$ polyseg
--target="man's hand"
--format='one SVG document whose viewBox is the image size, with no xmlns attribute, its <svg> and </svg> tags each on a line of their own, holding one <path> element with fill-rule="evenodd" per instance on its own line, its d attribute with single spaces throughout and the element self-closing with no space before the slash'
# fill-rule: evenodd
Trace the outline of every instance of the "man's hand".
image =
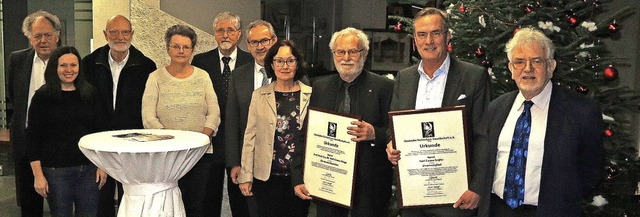
<svg viewBox="0 0 640 217">
<path fill-rule="evenodd" d="M 387 152 L 388 159 L 393 165 L 397 165 L 399 160 L 400 160 L 400 151 L 393 148 L 393 146 L 392 141 L 388 143 L 387 146 L 386 152 Z"/>
<path fill-rule="evenodd" d="M 235 184 L 239 184 L 238 181 L 238 175 L 239 177 L 241 167 L 239 166 L 234 166 L 233 168 L 232 166 L 230 173 L 230 177 L 233 183 Z"/>
<path fill-rule="evenodd" d="M 44 198 L 47 198 L 49 190 L 48 186 L 48 182 L 46 178 L 43 176 L 36 176 L 34 179 L 34 188 L 37 193 Z"/>
<path fill-rule="evenodd" d="M 99 168 L 98 168 L 96 172 L 96 183 L 99 183 L 99 190 L 103 187 L 106 182 L 107 178 L 107 176 L 106 172 L 105 172 Z"/>
<path fill-rule="evenodd" d="M 294 187 L 294 191 L 295 195 L 304 200 L 310 200 L 313 198 L 311 197 L 310 197 L 309 193 L 304 184 L 299 184 Z"/>
<path fill-rule="evenodd" d="M 474 192 L 472 191 L 468 190 L 463 193 L 463 195 L 454 203 L 453 208 L 468 209 L 476 209 L 480 200 L 480 196 Z"/>
<path fill-rule="evenodd" d="M 240 189 L 242 194 L 245 196 L 253 196 L 252 189 L 252 182 L 247 182 L 245 183 L 240 183 L 239 186 Z"/>
<path fill-rule="evenodd" d="M 375 140 L 375 131 L 373 126 L 369 123 L 362 121 L 352 121 L 351 124 L 356 126 L 351 126 L 347 127 L 348 131 L 347 133 L 350 135 L 356 136 L 356 138 L 352 138 L 351 140 L 356 142 L 369 141 Z"/>
</svg>

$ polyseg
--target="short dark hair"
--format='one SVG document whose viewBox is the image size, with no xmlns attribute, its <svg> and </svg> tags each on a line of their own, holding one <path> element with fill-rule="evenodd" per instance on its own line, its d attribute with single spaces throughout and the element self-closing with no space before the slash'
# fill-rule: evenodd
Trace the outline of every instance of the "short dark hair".
<svg viewBox="0 0 640 217">
<path fill-rule="evenodd" d="M 442 19 L 445 30 L 446 31 L 448 31 L 450 26 L 449 23 L 448 15 L 446 12 L 436 8 L 430 7 L 426 7 L 428 8 L 424 8 L 418 12 L 417 12 L 413 21 L 413 22 L 415 26 L 415 21 L 425 16 L 432 15 L 439 15 Z"/>
<path fill-rule="evenodd" d="M 79 71 L 77 76 L 74 82 L 75 89 L 80 93 L 82 101 L 88 99 L 94 90 L 92 86 L 86 81 L 84 73 L 81 66 L 81 57 L 79 53 L 75 47 L 69 46 L 62 46 L 55 49 L 50 56 L 49 61 L 45 69 L 44 77 L 46 83 L 37 91 L 45 91 L 46 95 L 48 95 L 53 98 L 60 99 L 62 90 L 61 89 L 61 82 L 57 70 L 59 62 L 59 58 L 66 54 L 72 54 L 76 56 L 78 60 L 78 67 Z"/>
<path fill-rule="evenodd" d="M 284 40 L 276 42 L 269 50 L 266 55 L 265 60 L 265 65 L 264 65 L 266 72 L 267 77 L 271 78 L 275 78 L 275 74 L 274 70 L 271 65 L 280 47 L 286 46 L 290 47 L 292 54 L 296 58 L 297 62 L 297 67 L 293 80 L 297 81 L 307 74 L 306 73 L 308 66 L 306 62 L 301 51 L 296 46 L 294 42 L 290 40 Z"/>
<path fill-rule="evenodd" d="M 179 35 L 187 37 L 191 40 L 191 44 L 193 48 L 195 48 L 197 41 L 197 35 L 193 29 L 191 27 L 184 25 L 177 24 L 170 27 L 166 30 L 165 37 L 166 46 L 168 47 L 172 37 L 175 35 Z"/>
</svg>

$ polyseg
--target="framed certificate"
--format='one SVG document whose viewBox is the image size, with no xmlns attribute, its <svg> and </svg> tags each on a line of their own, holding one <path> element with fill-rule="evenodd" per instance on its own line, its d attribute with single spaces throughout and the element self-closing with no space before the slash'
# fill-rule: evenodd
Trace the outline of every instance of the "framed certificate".
<svg viewBox="0 0 640 217">
<path fill-rule="evenodd" d="M 347 127 L 352 125 L 351 122 L 362 120 L 357 116 L 342 115 L 318 108 L 309 107 L 307 117 L 307 126 L 306 149 L 304 157 L 304 183 L 311 196 L 315 199 L 319 199 L 340 206 L 347 208 L 351 207 L 353 199 L 352 195 L 355 175 L 357 146 L 355 142 L 351 140 L 354 136 L 347 134 Z"/>
<path fill-rule="evenodd" d="M 401 159 L 398 163 L 396 173 L 398 188 L 398 203 L 400 207 L 408 207 L 446 205 L 450 205 L 456 202 L 463 193 L 468 189 L 469 175 L 467 170 L 468 166 L 466 153 L 467 147 L 465 135 L 465 128 L 464 107 L 453 107 L 451 108 L 444 108 L 420 110 L 389 112 L 389 116 L 394 148 L 401 151 Z"/>
</svg>

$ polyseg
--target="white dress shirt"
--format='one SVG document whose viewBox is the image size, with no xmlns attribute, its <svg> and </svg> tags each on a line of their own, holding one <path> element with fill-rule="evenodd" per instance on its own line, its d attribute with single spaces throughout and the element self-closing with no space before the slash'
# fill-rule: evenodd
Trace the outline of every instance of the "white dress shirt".
<svg viewBox="0 0 640 217">
<path fill-rule="evenodd" d="M 235 69 L 237 57 L 237 48 L 227 57 L 229 57 L 231 58 L 228 64 L 229 64 L 230 70 L 232 71 Z M 221 58 L 225 56 L 220 52 L 220 49 L 218 49 L 219 54 L 219 58 L 220 66 L 221 67 L 220 72 L 223 73 L 224 69 L 224 63 Z"/>
<path fill-rule="evenodd" d="M 450 67 L 450 57 L 448 53 L 446 58 L 442 64 L 434 73 L 433 77 L 431 79 L 424 71 L 422 66 L 423 62 L 421 61 L 418 68 L 418 72 L 420 76 L 416 98 L 415 109 L 441 108 L 441 107 L 449 69 Z"/>
<path fill-rule="evenodd" d="M 546 133 L 547 120 L 552 87 L 551 82 L 548 82 L 541 93 L 531 99 L 534 104 L 531 108 L 531 129 L 529 137 L 528 152 L 526 161 L 525 182 L 525 189 L 524 204 L 537 206 L 540 186 L 542 164 L 544 153 L 544 141 Z M 523 104 L 525 99 L 520 91 L 516 97 L 499 137 L 498 144 L 497 159 L 492 191 L 501 198 L 503 198 L 506 174 L 511 145 L 516 123 L 524 108 Z"/>
<path fill-rule="evenodd" d="M 42 59 L 38 57 L 37 52 L 34 56 L 30 81 L 29 88 L 28 103 L 27 108 L 27 112 L 30 106 L 32 98 L 34 95 L 36 90 L 40 88 L 41 86 L 45 84 L 45 80 L 44 75 L 46 67 L 48 60 L 42 60 Z M 27 114 L 25 123 L 25 127 L 29 126 L 28 125 L 28 111 Z"/>
<path fill-rule="evenodd" d="M 266 71 L 263 75 L 259 70 L 265 67 L 259 65 L 258 63 L 254 61 L 254 91 L 262 86 L 262 81 L 264 76 L 266 76 Z M 271 80 L 269 77 L 269 81 L 271 82 Z"/>
<path fill-rule="evenodd" d="M 109 51 L 108 60 L 112 76 L 113 86 L 113 104 L 112 104 L 114 111 L 115 109 L 117 94 L 117 90 L 119 78 L 120 74 L 125 65 L 128 60 L 130 52 L 128 51 L 127 50 L 127 54 L 123 60 L 119 62 L 115 61 L 112 56 L 111 51 L 110 49 Z"/>
</svg>

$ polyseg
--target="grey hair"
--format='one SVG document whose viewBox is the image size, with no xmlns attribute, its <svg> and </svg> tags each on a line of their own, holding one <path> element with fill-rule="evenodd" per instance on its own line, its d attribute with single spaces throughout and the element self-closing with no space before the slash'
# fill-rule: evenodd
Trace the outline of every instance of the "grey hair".
<svg viewBox="0 0 640 217">
<path fill-rule="evenodd" d="M 239 15 L 238 17 L 238 15 L 228 11 L 224 11 L 216 15 L 216 16 L 213 21 L 213 28 L 215 32 L 215 30 L 219 21 L 227 20 L 232 21 L 235 25 L 236 29 L 239 30 L 241 29 L 241 20 Z"/>
<path fill-rule="evenodd" d="M 425 8 L 424 8 L 418 12 L 417 12 L 413 21 L 413 22 L 415 26 L 416 21 L 421 18 L 430 15 L 438 15 L 442 18 L 443 22 L 444 30 L 448 31 L 450 26 L 449 23 L 448 15 L 446 12 L 436 8 L 431 7 L 427 7 Z"/>
<path fill-rule="evenodd" d="M 555 51 L 555 47 L 553 43 L 544 33 L 539 30 L 530 27 L 526 27 L 518 30 L 514 37 L 507 42 L 505 46 L 505 51 L 509 60 L 512 61 L 512 53 L 514 48 L 525 45 L 530 43 L 535 42 L 539 43 L 545 51 L 547 59 L 552 59 L 554 55 Z"/>
<path fill-rule="evenodd" d="M 362 31 L 361 30 L 350 27 L 348 27 L 333 34 L 329 44 L 330 49 L 335 49 L 336 43 L 337 38 L 347 35 L 355 35 L 359 40 L 359 46 L 360 48 L 364 48 L 367 53 L 369 50 L 369 40 L 367 35 Z"/>
<path fill-rule="evenodd" d="M 247 39 L 248 41 L 248 37 L 250 30 L 258 26 L 264 26 L 268 27 L 269 31 L 270 32 L 272 37 L 277 35 L 276 34 L 275 31 L 271 23 L 268 22 L 263 20 L 258 19 L 250 23 L 246 31 Z"/>
<path fill-rule="evenodd" d="M 43 17 L 49 21 L 49 22 L 53 27 L 56 33 L 59 34 L 62 28 L 61 23 L 58 17 L 46 11 L 40 10 L 29 15 L 23 20 L 22 29 L 23 34 L 27 37 L 31 36 L 32 34 L 32 25 L 37 19 L 38 18 Z"/>
<path fill-rule="evenodd" d="M 169 46 L 170 41 L 171 43 L 171 38 L 175 35 L 179 35 L 187 37 L 191 40 L 192 47 L 195 48 L 197 41 L 197 36 L 195 32 L 191 27 L 184 25 L 177 24 L 177 25 L 172 26 L 167 29 L 165 35 L 165 41 L 167 46 Z"/>
</svg>

